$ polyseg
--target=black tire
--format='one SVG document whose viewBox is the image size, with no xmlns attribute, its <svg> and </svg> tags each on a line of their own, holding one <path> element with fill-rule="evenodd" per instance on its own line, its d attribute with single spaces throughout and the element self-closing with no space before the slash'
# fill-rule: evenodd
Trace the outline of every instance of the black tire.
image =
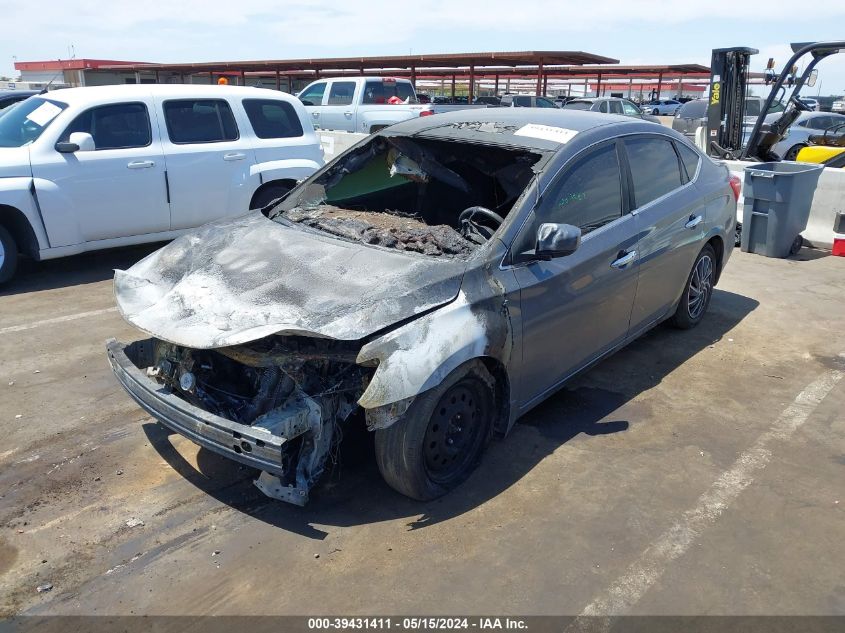
<svg viewBox="0 0 845 633">
<path fill-rule="evenodd" d="M 714 249 L 708 243 L 701 251 L 694 262 L 677 309 L 671 320 L 672 324 L 679 329 L 691 329 L 700 323 L 707 311 L 711 298 L 717 270 L 717 263 Z M 708 270 L 705 280 L 704 269 Z"/>
<path fill-rule="evenodd" d="M 0 284 L 8 282 L 14 275 L 17 269 L 18 257 L 18 248 L 14 239 L 5 227 L 0 226 Z"/>
<path fill-rule="evenodd" d="M 377 464 L 385 481 L 398 492 L 418 500 L 429 500 L 442 496 L 462 483 L 477 466 L 490 437 L 495 410 L 494 379 L 481 361 L 473 360 L 456 369 L 439 385 L 417 397 L 403 416 L 390 427 L 375 431 L 375 448 Z M 457 425 L 461 420 L 470 422 Z"/>
<path fill-rule="evenodd" d="M 659 110 L 656 108 L 652 110 L 652 115 L 656 116 L 659 115 Z"/>
<path fill-rule="evenodd" d="M 275 200 L 284 196 L 293 188 L 284 184 L 269 184 L 257 193 L 254 197 L 251 205 L 251 209 L 260 209 L 265 207 Z"/>
<path fill-rule="evenodd" d="M 783 160 L 788 161 L 793 161 L 797 160 L 797 156 L 799 152 L 807 146 L 806 144 L 797 144 L 789 149 L 784 155 Z"/>
<path fill-rule="evenodd" d="M 735 224 L 734 245 L 736 247 L 741 247 L 741 242 L 742 224 L 738 222 Z"/>
</svg>

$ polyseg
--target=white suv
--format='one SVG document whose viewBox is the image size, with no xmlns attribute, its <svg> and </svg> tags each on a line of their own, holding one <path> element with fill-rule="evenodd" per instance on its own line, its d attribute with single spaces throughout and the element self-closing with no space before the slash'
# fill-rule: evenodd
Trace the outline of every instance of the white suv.
<svg viewBox="0 0 845 633">
<path fill-rule="evenodd" d="M 195 226 L 264 206 L 324 165 L 322 148 L 302 104 L 293 97 L 277 91 L 246 87 L 183 85 L 126 85 L 67 89 L 34 96 L 4 111 L 0 119 L 0 284 L 13 277 L 19 252 L 43 260 L 104 248 L 171 239 Z"/>
</svg>

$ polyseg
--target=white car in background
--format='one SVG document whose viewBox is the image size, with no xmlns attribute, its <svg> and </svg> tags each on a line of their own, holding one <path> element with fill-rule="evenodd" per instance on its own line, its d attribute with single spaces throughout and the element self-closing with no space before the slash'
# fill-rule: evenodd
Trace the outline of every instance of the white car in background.
<svg viewBox="0 0 845 633">
<path fill-rule="evenodd" d="M 183 85 L 119 85 L 66 89 L 28 98 L 0 117 L 0 284 L 14 276 L 19 253 L 43 260 L 106 248 L 171 239 L 194 227 L 261 207 L 281 196 L 324 164 L 323 152 L 304 107 L 296 98 L 277 91 L 247 87 Z"/>
<path fill-rule="evenodd" d="M 833 112 L 841 113 L 845 112 L 845 100 L 837 100 L 832 103 L 831 110 Z"/>
</svg>

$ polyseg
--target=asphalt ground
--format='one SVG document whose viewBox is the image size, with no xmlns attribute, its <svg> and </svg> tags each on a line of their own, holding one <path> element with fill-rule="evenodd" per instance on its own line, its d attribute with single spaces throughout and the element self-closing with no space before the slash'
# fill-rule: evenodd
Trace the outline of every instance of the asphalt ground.
<svg viewBox="0 0 845 633">
<path fill-rule="evenodd" d="M 252 485 L 255 473 L 167 432 L 131 401 L 114 379 L 105 358 L 104 340 L 142 338 L 113 308 L 112 268 L 125 268 L 153 249 L 145 246 L 23 266 L 18 278 L 0 292 L 0 410 L 4 440 L 0 448 L 0 614 L 570 614 L 845 614 L 845 414 L 844 259 L 805 249 L 795 258 L 780 261 L 734 251 L 703 324 L 685 333 L 662 325 L 586 373 L 520 421 L 507 439 L 491 443 L 482 465 L 460 489 L 430 504 L 408 500 L 384 485 L 374 464 L 371 435 L 350 430 L 336 463 L 302 509 L 267 499 Z"/>
</svg>

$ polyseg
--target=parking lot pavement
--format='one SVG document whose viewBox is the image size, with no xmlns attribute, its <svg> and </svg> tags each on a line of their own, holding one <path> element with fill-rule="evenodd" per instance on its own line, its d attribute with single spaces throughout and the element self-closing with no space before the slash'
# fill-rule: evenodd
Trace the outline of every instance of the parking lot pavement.
<svg viewBox="0 0 845 633">
<path fill-rule="evenodd" d="M 571 614 L 602 612 L 665 614 L 845 614 L 841 545 L 845 537 L 845 404 L 843 308 L 845 260 L 805 249 L 796 259 L 774 260 L 735 251 L 701 327 L 685 333 L 661 326 L 579 378 L 522 420 L 508 439 L 492 443 L 479 470 L 457 491 L 433 503 L 416 503 L 395 493 L 380 480 L 366 433 L 349 430 L 337 462 L 304 509 L 265 499 L 251 483 L 255 474 L 167 432 L 135 406 L 112 379 L 103 348 L 104 339 L 141 337 L 112 310 L 111 268 L 127 266 L 151 249 L 135 249 L 29 266 L 15 283 L 0 292 L 0 380 L 4 438 L 0 455 L 0 613 L 123 614 L 418 614 L 422 613 Z M 52 591 L 35 591 L 48 582 Z"/>
</svg>

